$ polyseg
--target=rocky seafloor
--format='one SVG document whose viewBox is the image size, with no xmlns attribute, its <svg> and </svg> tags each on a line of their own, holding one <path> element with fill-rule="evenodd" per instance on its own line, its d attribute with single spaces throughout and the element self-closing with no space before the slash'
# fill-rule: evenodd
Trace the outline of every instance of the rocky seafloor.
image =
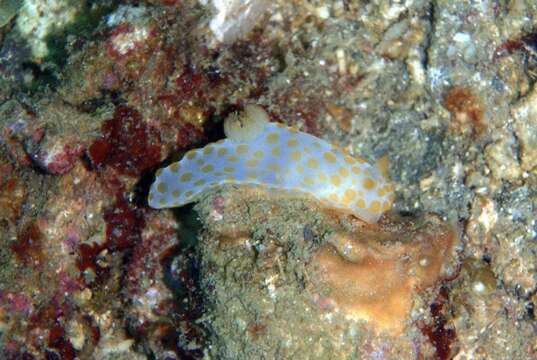
<svg viewBox="0 0 537 360">
<path fill-rule="evenodd" d="M 533 1 L 367 1 L 147 0 L 133 1 L 0 0 L 0 359 L 537 359 L 537 87 L 537 4 Z M 311 199 L 292 198 L 229 186 L 208 191 L 195 205 L 158 211 L 147 206 L 148 191 L 158 169 L 180 159 L 185 152 L 224 138 L 222 119 L 248 104 L 262 105 L 271 118 L 328 141 L 372 162 L 385 161 L 397 196 L 392 210 L 376 224 L 367 224 L 351 216 L 326 209 Z"/>
</svg>

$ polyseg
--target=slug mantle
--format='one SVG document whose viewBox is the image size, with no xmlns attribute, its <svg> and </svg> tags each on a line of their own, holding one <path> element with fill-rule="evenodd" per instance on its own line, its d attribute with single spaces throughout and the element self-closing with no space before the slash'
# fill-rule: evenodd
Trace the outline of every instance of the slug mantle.
<svg viewBox="0 0 537 360">
<path fill-rule="evenodd" d="M 323 140 L 278 123 L 270 123 L 266 113 L 261 107 L 254 105 L 247 105 L 242 113 L 232 114 L 225 120 L 224 127 L 227 139 L 208 145 L 203 148 L 190 151 L 178 162 L 157 171 L 156 179 L 151 188 L 148 200 L 151 207 L 164 208 L 180 206 L 195 201 L 202 193 L 211 188 L 225 184 L 252 185 L 275 191 L 300 196 L 312 197 L 322 202 L 323 205 L 349 212 L 363 220 L 370 222 L 376 222 L 383 212 L 389 209 L 393 201 L 393 188 L 377 167 L 369 164 L 362 159 L 353 157 L 340 149 Z"/>
</svg>

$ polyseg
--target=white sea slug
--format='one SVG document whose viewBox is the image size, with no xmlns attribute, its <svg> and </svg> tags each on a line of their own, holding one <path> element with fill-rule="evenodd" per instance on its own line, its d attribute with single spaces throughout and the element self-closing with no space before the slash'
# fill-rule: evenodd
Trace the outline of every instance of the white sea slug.
<svg viewBox="0 0 537 360">
<path fill-rule="evenodd" d="M 327 206 L 345 210 L 368 222 L 376 222 L 382 213 L 390 208 L 393 200 L 393 189 L 377 167 L 369 164 L 359 158 L 352 157 L 343 151 L 323 140 L 278 123 L 270 123 L 266 113 L 261 107 L 254 105 L 247 105 L 243 112 L 230 115 L 224 122 L 224 129 L 227 139 L 210 144 L 203 148 L 190 151 L 179 161 L 157 171 L 156 179 L 151 188 L 148 200 L 151 207 L 156 208 L 178 207 L 194 201 L 204 192 L 210 188 L 224 184 L 253 185 L 266 188 L 271 191 L 288 193 L 315 198 Z"/>
</svg>

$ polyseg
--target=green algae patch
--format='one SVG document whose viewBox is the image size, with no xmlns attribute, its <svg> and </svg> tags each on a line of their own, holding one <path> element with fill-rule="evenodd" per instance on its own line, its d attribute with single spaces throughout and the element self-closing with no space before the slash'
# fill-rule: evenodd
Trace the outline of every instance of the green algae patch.
<svg viewBox="0 0 537 360">
<path fill-rule="evenodd" d="M 73 36 L 78 37 L 87 38 L 97 27 L 106 15 L 115 10 L 118 5 L 105 1 L 98 1 L 91 5 L 86 4 L 77 15 L 74 21 L 65 26 L 61 31 L 51 32 L 44 40 L 49 51 L 43 60 L 54 63 L 61 67 L 65 64 L 68 58 L 68 50 L 67 45 L 69 41 L 69 37 Z"/>
<path fill-rule="evenodd" d="M 0 27 L 4 26 L 17 14 L 22 5 L 22 0 L 0 0 Z"/>
</svg>

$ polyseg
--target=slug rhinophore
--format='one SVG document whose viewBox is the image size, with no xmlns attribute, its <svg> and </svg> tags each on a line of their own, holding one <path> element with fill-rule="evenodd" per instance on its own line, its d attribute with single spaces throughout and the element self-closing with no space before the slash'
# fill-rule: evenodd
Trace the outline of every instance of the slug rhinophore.
<svg viewBox="0 0 537 360">
<path fill-rule="evenodd" d="M 247 105 L 243 112 L 230 115 L 224 122 L 224 132 L 228 138 L 198 149 L 187 152 L 181 160 L 157 171 L 155 182 L 151 186 L 149 197 L 149 205 L 154 208 L 176 207 L 195 201 L 199 195 L 210 188 L 224 184 L 254 185 L 280 192 L 286 192 L 313 197 L 328 206 L 348 211 L 367 222 L 376 222 L 382 213 L 390 208 L 394 197 L 393 188 L 378 168 L 367 163 L 362 159 L 353 157 L 336 147 L 323 140 L 278 123 L 270 123 L 266 113 L 261 107 L 254 105 Z"/>
</svg>

